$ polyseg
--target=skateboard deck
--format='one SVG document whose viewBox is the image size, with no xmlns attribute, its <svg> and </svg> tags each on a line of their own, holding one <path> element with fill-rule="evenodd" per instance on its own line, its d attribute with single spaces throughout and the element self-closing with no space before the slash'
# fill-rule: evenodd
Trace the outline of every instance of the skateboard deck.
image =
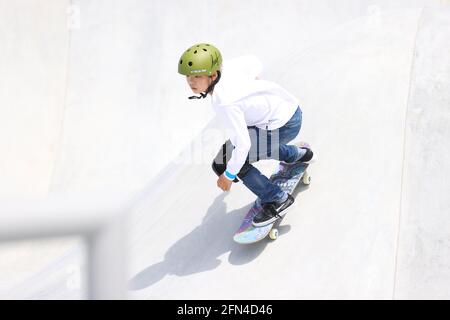
<svg viewBox="0 0 450 320">
<path fill-rule="evenodd" d="M 259 213 L 262 208 L 257 199 L 244 218 L 242 224 L 236 232 L 233 238 L 235 242 L 243 244 L 248 244 L 257 242 L 263 239 L 268 235 L 274 240 L 277 238 L 278 232 L 274 227 L 278 225 L 281 222 L 282 218 L 277 220 L 270 224 L 262 227 L 254 227 L 252 224 L 253 217 Z M 309 184 L 310 178 L 306 171 L 306 170 L 309 165 L 308 163 L 288 164 L 280 162 L 279 167 L 271 176 L 270 180 L 279 185 L 281 189 L 292 195 L 293 192 L 297 186 L 301 181 L 305 184 Z"/>
</svg>

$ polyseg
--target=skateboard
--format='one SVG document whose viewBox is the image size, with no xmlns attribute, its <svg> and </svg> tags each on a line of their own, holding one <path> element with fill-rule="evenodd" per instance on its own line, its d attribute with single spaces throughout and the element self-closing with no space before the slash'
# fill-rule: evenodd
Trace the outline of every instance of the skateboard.
<svg viewBox="0 0 450 320">
<path fill-rule="evenodd" d="M 270 224 L 262 227 L 254 227 L 252 224 L 253 217 L 257 215 L 262 209 L 261 205 L 257 199 L 249 211 L 244 218 L 242 224 L 236 232 L 233 238 L 235 242 L 242 244 L 249 244 L 257 242 L 263 239 L 268 235 L 272 240 L 276 240 L 278 236 L 278 232 L 277 227 L 286 215 Z M 306 170 L 310 164 L 306 163 L 290 164 L 280 162 L 279 166 L 275 172 L 271 175 L 270 180 L 279 185 L 281 189 L 292 195 L 293 192 L 300 182 L 306 185 L 309 185 L 311 181 L 311 177 Z"/>
</svg>

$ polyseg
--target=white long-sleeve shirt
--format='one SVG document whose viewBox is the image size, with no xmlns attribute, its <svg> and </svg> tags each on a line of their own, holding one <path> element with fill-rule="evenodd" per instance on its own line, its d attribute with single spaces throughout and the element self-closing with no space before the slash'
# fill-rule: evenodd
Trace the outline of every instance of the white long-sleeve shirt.
<svg viewBox="0 0 450 320">
<path fill-rule="evenodd" d="M 244 56 L 223 64 L 222 76 L 212 95 L 212 107 L 224 123 L 227 130 L 230 134 L 230 140 L 235 148 L 232 152 L 232 156 L 227 165 L 227 172 L 233 175 L 237 175 L 244 164 L 251 146 L 251 142 L 247 126 L 255 126 L 264 130 L 273 130 L 281 127 L 288 122 L 295 112 L 299 104 L 297 99 L 282 87 L 274 82 L 255 79 L 262 72 L 262 63 L 254 56 Z"/>
</svg>

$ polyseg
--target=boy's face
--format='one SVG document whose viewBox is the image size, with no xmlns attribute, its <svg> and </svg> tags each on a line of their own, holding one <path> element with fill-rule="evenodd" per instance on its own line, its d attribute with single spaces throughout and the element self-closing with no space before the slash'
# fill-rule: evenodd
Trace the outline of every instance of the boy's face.
<svg viewBox="0 0 450 320">
<path fill-rule="evenodd" d="M 213 82 L 216 76 L 217 75 L 215 75 L 211 77 L 203 75 L 204 76 L 186 76 L 188 84 L 193 92 L 196 94 L 199 94 L 206 91 L 211 83 Z"/>
</svg>

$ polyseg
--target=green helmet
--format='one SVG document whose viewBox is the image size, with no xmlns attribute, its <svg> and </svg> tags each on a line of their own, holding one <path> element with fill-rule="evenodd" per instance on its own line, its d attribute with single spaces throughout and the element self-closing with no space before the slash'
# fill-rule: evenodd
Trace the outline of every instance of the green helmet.
<svg viewBox="0 0 450 320">
<path fill-rule="evenodd" d="M 222 57 L 220 52 L 217 48 L 212 45 L 204 43 L 199 43 L 201 44 L 196 44 L 185 51 L 180 58 L 178 66 L 178 73 L 185 75 L 205 75 L 210 76 L 216 72 L 221 70 L 222 62 Z"/>
</svg>

